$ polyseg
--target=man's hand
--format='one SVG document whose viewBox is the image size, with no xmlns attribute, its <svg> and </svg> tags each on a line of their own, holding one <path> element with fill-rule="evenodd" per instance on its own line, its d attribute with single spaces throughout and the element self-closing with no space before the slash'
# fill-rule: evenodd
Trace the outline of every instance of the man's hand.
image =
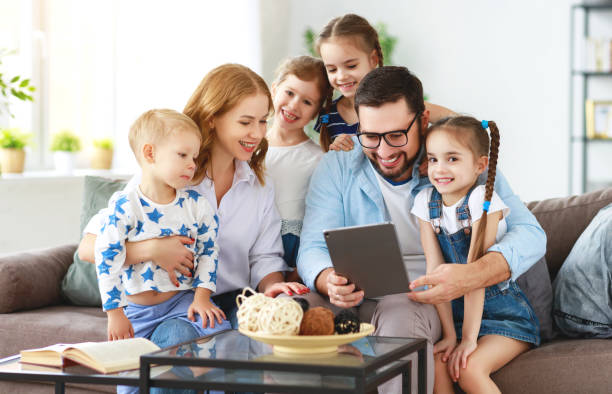
<svg viewBox="0 0 612 394">
<path fill-rule="evenodd" d="M 332 144 L 330 144 L 329 150 L 342 151 L 349 151 L 353 149 L 354 145 L 351 135 L 347 134 L 339 134 L 334 140 Z"/>
<path fill-rule="evenodd" d="M 108 320 L 107 333 L 107 338 L 109 341 L 132 338 L 134 337 L 134 330 L 132 325 L 128 318 L 124 315 L 123 308 L 115 308 L 117 309 L 108 310 L 107 313 Z"/>
<path fill-rule="evenodd" d="M 327 284 L 326 282 L 330 302 L 335 305 L 344 308 L 349 308 L 358 305 L 364 299 L 364 293 L 361 289 L 360 291 L 355 291 L 355 284 L 348 284 L 348 279 L 342 276 L 336 274 L 333 269 L 327 276 Z"/>
<path fill-rule="evenodd" d="M 468 284 L 470 279 L 471 265 L 465 264 L 442 264 L 434 269 L 431 273 L 420 277 L 410 283 L 410 287 L 413 291 L 417 287 L 428 286 L 427 290 L 408 292 L 408 297 L 413 301 L 430 304 L 437 304 L 445 302 L 449 302 L 454 299 L 462 296 L 471 290 Z"/>
<path fill-rule="evenodd" d="M 187 276 L 192 276 L 190 270 L 194 268 L 193 259 L 194 259 L 193 252 L 184 246 L 191 244 L 195 241 L 189 237 L 181 236 L 172 236 L 168 237 L 154 239 L 151 245 L 151 253 L 154 263 L 166 270 L 171 281 L 177 288 L 179 285 L 176 272 Z"/>
</svg>

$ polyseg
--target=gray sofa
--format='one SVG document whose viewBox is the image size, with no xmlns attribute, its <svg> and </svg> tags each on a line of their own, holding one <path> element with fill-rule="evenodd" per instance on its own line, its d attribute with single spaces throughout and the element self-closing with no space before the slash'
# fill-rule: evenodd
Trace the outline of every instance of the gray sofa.
<svg viewBox="0 0 612 394">
<path fill-rule="evenodd" d="M 15 354 L 26 348 L 40 347 L 61 342 L 101 341 L 106 338 L 106 316 L 99 308 L 67 305 L 60 295 L 60 283 L 73 258 L 76 245 L 69 245 L 51 249 L 0 257 L 0 358 Z M 610 375 L 612 360 L 612 340 L 562 338 L 557 332 L 555 338 L 522 355 L 494 374 L 493 377 L 504 393 L 608 393 L 612 391 L 612 379 Z M 546 258 L 550 276 L 553 280 L 576 240 L 600 208 L 612 202 L 612 188 L 573 197 L 553 199 L 529 203 L 528 207 L 536 216 L 546 232 L 548 239 Z M 11 382 L 0 382 L 0 393 L 53 393 L 52 385 L 44 384 L 19 384 Z M 67 386 L 67 393 L 82 393 L 95 391 L 114 392 L 115 388 L 111 386 Z"/>
</svg>

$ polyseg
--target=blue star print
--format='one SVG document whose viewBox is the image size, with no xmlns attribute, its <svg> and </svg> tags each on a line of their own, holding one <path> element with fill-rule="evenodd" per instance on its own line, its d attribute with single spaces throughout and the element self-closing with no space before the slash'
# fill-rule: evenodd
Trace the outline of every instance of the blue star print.
<svg viewBox="0 0 612 394">
<path fill-rule="evenodd" d="M 145 282 L 148 280 L 154 281 L 153 280 L 154 274 L 150 267 L 142 274 L 141 275 L 142 277 Z"/>
<path fill-rule="evenodd" d="M 139 233 L 143 232 L 143 224 L 145 224 L 141 221 L 137 221 L 136 232 L 135 236 L 136 235 L 141 234 Z"/>
<path fill-rule="evenodd" d="M 183 208 L 183 204 L 185 200 L 186 199 L 182 197 L 181 196 L 175 205 L 179 205 L 182 209 Z"/>
<path fill-rule="evenodd" d="M 119 241 L 115 243 L 110 243 L 109 245 L 109 249 L 120 251 L 123 249 L 120 242 Z"/>
<path fill-rule="evenodd" d="M 107 264 L 104 262 L 103 262 L 98 265 L 98 269 L 99 275 L 106 274 L 110 274 L 109 269 L 111 266 Z"/>
<path fill-rule="evenodd" d="M 187 279 L 182 273 L 181 276 L 177 277 L 177 281 L 181 284 L 183 284 L 183 282 L 187 280 Z"/>
<path fill-rule="evenodd" d="M 204 283 L 200 280 L 199 276 L 196 276 L 194 279 L 193 284 L 192 284 L 194 288 L 200 286 L 198 285 Z"/>
<path fill-rule="evenodd" d="M 197 202 L 199 197 L 202 195 L 197 192 L 198 191 L 193 190 L 189 189 L 191 190 L 186 190 L 186 192 L 188 195 L 188 197 L 193 199 Z"/>
<path fill-rule="evenodd" d="M 140 203 L 143 207 L 147 206 L 145 207 L 150 207 L 150 204 L 145 201 L 144 199 L 140 198 L 139 201 L 140 199 Z"/>
<path fill-rule="evenodd" d="M 115 309 L 119 307 L 119 303 L 117 302 L 113 302 L 111 298 L 104 303 L 103 308 L 104 310 L 108 310 Z"/>
<path fill-rule="evenodd" d="M 215 284 L 216 286 L 217 275 L 216 271 L 212 271 L 214 272 L 209 272 L 210 282 Z"/>
<path fill-rule="evenodd" d="M 128 202 L 128 199 L 124 196 L 122 196 L 116 201 L 115 206 L 115 212 L 117 212 L 121 214 L 125 214 L 125 212 L 123 208 L 122 209 L 122 205 Z"/>
<path fill-rule="evenodd" d="M 121 292 L 117 289 L 116 285 L 112 290 L 107 292 L 107 293 L 110 297 L 111 298 L 107 301 L 111 301 L 115 299 L 121 300 Z"/>
<path fill-rule="evenodd" d="M 201 223 L 203 224 L 198 228 L 198 235 L 201 235 L 207 233 L 209 228 L 205 223 Z"/>
<path fill-rule="evenodd" d="M 114 258 L 119 252 L 109 247 L 109 248 L 101 252 L 104 261 L 105 261 L 109 260 L 113 262 Z"/>
<path fill-rule="evenodd" d="M 173 234 L 172 230 L 169 228 L 162 228 L 161 231 L 160 235 L 161 237 L 170 236 Z"/>
<path fill-rule="evenodd" d="M 134 272 L 134 268 L 133 265 L 130 265 L 128 269 L 125 272 L 128 280 L 131 280 L 132 273 Z"/>
<path fill-rule="evenodd" d="M 156 222 L 154 223 L 159 223 L 159 219 L 164 215 L 161 213 L 155 208 L 153 212 L 147 213 L 147 215 L 151 221 Z"/>
<path fill-rule="evenodd" d="M 108 223 L 110 225 L 115 225 L 113 226 L 117 227 L 118 218 L 114 213 L 110 215 L 109 214 L 108 220 L 109 218 Z"/>
<path fill-rule="evenodd" d="M 151 286 L 151 289 L 157 292 L 161 292 L 158 287 L 154 286 Z"/>
<path fill-rule="evenodd" d="M 126 237 L 132 228 L 130 225 L 126 225 Z"/>
<path fill-rule="evenodd" d="M 183 224 L 181 228 L 179 230 L 180 235 L 185 236 L 189 235 L 188 234 L 189 228 L 188 228 Z"/>
<path fill-rule="evenodd" d="M 212 246 L 213 248 L 214 244 L 214 241 L 213 243 L 212 239 L 209 239 L 203 243 L 203 246 L 205 249 L 203 253 L 204 254 L 208 256 L 211 256 L 213 252 Z"/>
</svg>

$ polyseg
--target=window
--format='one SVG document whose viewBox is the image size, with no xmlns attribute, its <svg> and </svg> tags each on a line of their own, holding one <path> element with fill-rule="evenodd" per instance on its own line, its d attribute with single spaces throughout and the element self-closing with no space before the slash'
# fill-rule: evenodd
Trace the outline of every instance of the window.
<svg viewBox="0 0 612 394">
<path fill-rule="evenodd" d="M 177 2 L 134 0 L 127 1 L 59 0 L 35 0 L 19 1 L 1 0 L 3 13 L 6 9 L 19 24 L 1 27 L 0 46 L 17 46 L 19 64 L 24 65 L 22 74 L 29 74 L 38 89 L 35 104 L 14 105 L 16 117 L 9 120 L 10 124 L 34 131 L 36 143 L 27 160 L 27 169 L 51 168 L 51 161 L 48 146 L 50 135 L 63 129 L 69 129 L 81 136 L 84 149 L 79 155 L 79 167 L 88 167 L 88 151 L 94 138 L 111 137 L 115 139 L 115 168 L 132 170 L 136 165 L 126 139 L 130 124 L 145 110 L 153 108 L 171 108 L 181 111 L 192 92 L 206 73 L 218 65 L 228 62 L 242 63 L 261 73 L 261 47 L 259 29 L 259 3 L 247 0 L 227 2 L 189 0 Z M 19 41 L 2 40 L 5 28 L 19 35 Z M 3 16 L 0 21 L 11 18 Z"/>
</svg>

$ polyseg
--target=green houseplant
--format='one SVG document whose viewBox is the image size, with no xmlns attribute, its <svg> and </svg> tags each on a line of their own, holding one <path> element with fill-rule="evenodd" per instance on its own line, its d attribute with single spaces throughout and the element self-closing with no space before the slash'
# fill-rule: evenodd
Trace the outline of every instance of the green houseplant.
<svg viewBox="0 0 612 394">
<path fill-rule="evenodd" d="M 4 48 L 0 48 L 0 114 L 5 113 L 9 115 L 9 117 L 15 117 L 10 111 L 10 104 L 9 99 L 13 97 L 19 100 L 26 101 L 33 101 L 33 97 L 31 94 L 37 89 L 30 84 L 30 80 L 19 75 L 10 76 L 5 73 L 2 66 L 2 59 L 8 55 L 14 54 L 14 51 L 10 51 Z"/>
<path fill-rule="evenodd" d="M 94 147 L 91 158 L 91 167 L 94 169 L 110 169 L 112 165 L 113 154 L 114 148 L 114 143 L 113 139 L 109 138 L 100 138 L 93 140 L 93 145 Z"/>
<path fill-rule="evenodd" d="M 55 153 L 53 154 L 56 171 L 64 173 L 71 173 L 75 166 L 75 153 L 81 150 L 81 142 L 79 136 L 68 130 L 62 130 L 52 136 L 50 150 Z"/>
<path fill-rule="evenodd" d="M 24 168 L 25 160 L 25 146 L 27 146 L 31 138 L 31 134 L 23 133 L 19 129 L 14 128 L 10 129 L 4 129 L 0 130 L 0 168 L 3 173 L 22 173 Z"/>
</svg>

